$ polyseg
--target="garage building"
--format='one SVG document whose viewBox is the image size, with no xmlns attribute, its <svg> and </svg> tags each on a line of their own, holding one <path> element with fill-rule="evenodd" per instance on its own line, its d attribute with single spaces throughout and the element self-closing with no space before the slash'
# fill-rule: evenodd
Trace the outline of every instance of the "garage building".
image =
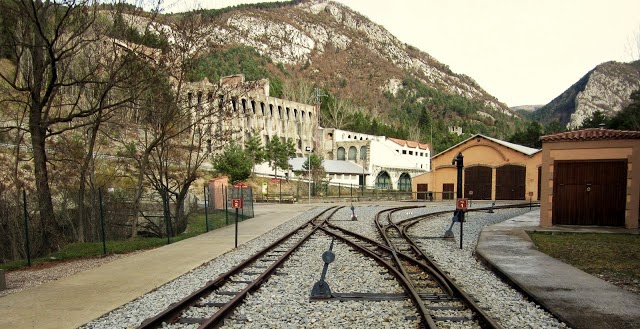
<svg viewBox="0 0 640 329">
<path fill-rule="evenodd" d="M 540 150 L 477 134 L 466 140 L 434 156 L 431 165 L 432 171 L 415 177 L 412 183 L 414 198 L 420 199 L 446 200 L 455 198 L 457 169 L 452 163 L 452 159 L 460 152 L 464 157 L 463 192 L 465 197 L 478 200 L 539 200 L 539 179 L 541 159 Z"/>
<path fill-rule="evenodd" d="M 540 222 L 542 226 L 565 225 L 623 226 L 630 229 L 637 229 L 639 225 L 640 195 L 640 131 L 625 131 L 594 128 L 543 136 L 542 161 L 541 217 Z"/>
</svg>

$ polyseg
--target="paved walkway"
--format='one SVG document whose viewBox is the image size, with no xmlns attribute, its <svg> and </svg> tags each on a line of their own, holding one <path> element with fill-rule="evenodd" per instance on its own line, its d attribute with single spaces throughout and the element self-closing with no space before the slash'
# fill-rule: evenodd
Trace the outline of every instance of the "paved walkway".
<svg viewBox="0 0 640 329">
<path fill-rule="evenodd" d="M 0 298 L 0 329 L 30 328 L 76 328 L 130 301 L 233 249 L 235 241 L 234 224 L 205 234 L 110 262 L 105 265 Z M 267 232 L 303 212 L 316 206 L 305 204 L 286 205 L 270 204 L 255 204 L 255 217 L 239 223 L 238 244 L 242 244 Z"/>
<path fill-rule="evenodd" d="M 593 328 L 603 329 L 640 328 L 640 295 L 631 293 L 546 255 L 538 251 L 524 230 L 539 230 L 539 209 L 485 228 L 480 235 L 476 251 L 476 255 L 502 274 L 510 281 L 567 324 L 574 328 Z M 577 230 L 570 227 L 553 227 L 553 231 Z M 578 231 L 592 230 L 595 228 L 577 228 Z M 625 231 L 620 229 L 613 229 L 619 231 Z"/>
</svg>

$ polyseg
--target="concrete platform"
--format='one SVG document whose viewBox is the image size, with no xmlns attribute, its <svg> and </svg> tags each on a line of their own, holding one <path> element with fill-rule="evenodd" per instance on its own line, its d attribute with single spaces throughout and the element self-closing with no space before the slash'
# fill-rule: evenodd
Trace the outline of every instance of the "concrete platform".
<svg viewBox="0 0 640 329">
<path fill-rule="evenodd" d="M 132 300 L 229 251 L 234 249 L 235 237 L 234 224 L 195 237 L 110 262 L 102 266 L 75 274 L 69 277 L 53 281 L 0 298 L 0 328 L 12 329 L 23 328 L 76 328 Z M 238 245 L 242 244 L 255 238 L 315 206 L 306 204 L 283 205 L 275 204 L 255 204 L 255 217 L 239 223 Z"/>
<path fill-rule="evenodd" d="M 476 256 L 500 273 L 509 281 L 560 319 L 573 328 L 640 328 L 640 295 L 626 291 L 547 255 L 537 250 L 525 231 L 539 230 L 539 209 L 485 228 L 480 235 L 476 251 Z M 553 227 L 552 231 L 593 231 L 599 228 L 591 228 Z M 622 229 L 602 229 L 606 231 L 625 231 Z"/>
</svg>

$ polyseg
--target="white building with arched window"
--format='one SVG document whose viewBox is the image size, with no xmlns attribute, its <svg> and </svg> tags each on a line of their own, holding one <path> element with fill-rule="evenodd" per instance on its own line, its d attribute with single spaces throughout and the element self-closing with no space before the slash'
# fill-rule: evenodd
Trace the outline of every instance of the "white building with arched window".
<svg viewBox="0 0 640 329">
<path fill-rule="evenodd" d="M 414 141 L 410 141 L 387 137 L 364 134 L 331 128 L 320 128 L 320 151 L 324 159 L 352 162 L 361 166 L 363 173 L 359 179 L 359 185 L 363 185 L 363 179 L 365 187 L 411 191 L 411 179 L 416 176 L 430 171 L 430 148 L 428 144 L 424 144 Z"/>
</svg>

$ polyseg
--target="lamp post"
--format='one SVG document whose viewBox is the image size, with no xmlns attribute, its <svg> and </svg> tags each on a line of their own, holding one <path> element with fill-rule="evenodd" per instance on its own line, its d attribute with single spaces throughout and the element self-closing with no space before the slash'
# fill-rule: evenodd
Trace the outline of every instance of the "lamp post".
<svg viewBox="0 0 640 329">
<path fill-rule="evenodd" d="M 304 148 L 307 153 L 308 157 L 308 202 L 310 205 L 311 195 L 311 169 L 310 154 L 312 150 L 311 147 L 308 146 Z"/>
</svg>

